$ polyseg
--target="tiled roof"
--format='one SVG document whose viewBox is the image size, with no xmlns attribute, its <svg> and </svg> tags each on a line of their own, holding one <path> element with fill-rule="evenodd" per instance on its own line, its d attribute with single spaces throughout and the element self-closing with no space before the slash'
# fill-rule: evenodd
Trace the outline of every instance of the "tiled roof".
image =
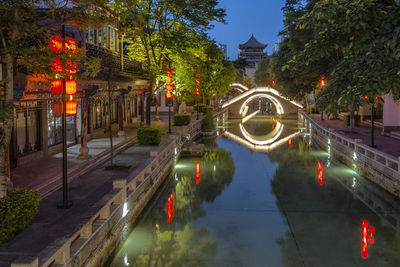
<svg viewBox="0 0 400 267">
<path fill-rule="evenodd" d="M 254 36 L 253 34 L 248 41 L 246 43 L 242 44 L 239 45 L 239 49 L 242 49 L 246 47 L 255 47 L 265 49 L 267 46 L 267 44 L 263 44 L 258 41 Z"/>
</svg>

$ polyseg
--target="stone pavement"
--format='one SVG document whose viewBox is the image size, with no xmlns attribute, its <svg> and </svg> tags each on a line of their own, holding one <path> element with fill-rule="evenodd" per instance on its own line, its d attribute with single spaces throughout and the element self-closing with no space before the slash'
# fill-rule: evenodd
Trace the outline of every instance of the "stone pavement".
<svg viewBox="0 0 400 267">
<path fill-rule="evenodd" d="M 328 128 L 334 128 L 336 132 L 346 136 L 353 139 L 361 139 L 364 144 L 370 146 L 371 144 L 371 126 L 363 124 L 355 128 L 354 131 L 350 131 L 349 127 L 345 125 L 343 121 L 338 119 L 331 120 L 327 120 L 325 114 L 324 120 L 320 121 L 320 114 L 309 114 L 312 118 L 320 123 L 324 126 Z M 383 135 L 380 127 L 375 127 L 374 136 L 375 149 L 396 157 L 400 157 L 400 140 L 389 136 Z"/>
<path fill-rule="evenodd" d="M 88 218 L 97 212 L 99 208 L 97 203 L 114 191 L 113 186 L 113 180 L 127 177 L 129 174 L 145 168 L 150 157 L 150 152 L 162 150 L 164 145 L 170 140 L 169 136 L 164 129 L 161 143 L 159 146 L 145 146 L 137 144 L 127 148 L 114 156 L 114 163 L 117 167 L 114 169 L 109 169 L 109 161 L 107 161 L 88 172 L 78 179 L 69 182 L 69 200 L 73 201 L 73 206 L 68 209 L 58 209 L 56 204 L 61 202 L 62 197 L 62 193 L 61 189 L 54 191 L 40 201 L 40 206 L 38 214 L 33 220 L 32 225 L 22 232 L 17 235 L 16 238 L 4 246 L 0 248 L 0 266 L 10 266 L 10 262 L 14 262 L 20 259 L 35 258 L 39 255 L 39 266 L 42 262 L 40 260 L 54 252 L 54 250 L 65 237 L 70 236 L 82 227 L 82 223 Z M 57 162 L 58 157 L 55 157 L 41 163 L 40 167 L 33 162 L 31 167 L 35 169 L 34 173 L 29 167 L 15 171 L 20 174 L 19 178 L 25 175 L 25 179 L 35 179 L 35 176 L 40 176 L 35 184 L 42 182 L 45 176 L 48 177 L 60 171 L 60 162 Z M 103 144 L 96 147 L 103 151 L 107 149 L 106 141 L 93 140 L 92 145 L 93 149 L 99 143 Z M 70 165 L 77 164 L 73 152 L 77 148 L 71 148 L 71 157 L 69 160 Z M 159 125 L 165 129 L 165 123 L 160 122 L 156 122 L 151 125 Z M 132 135 L 137 129 L 133 129 L 129 135 Z M 46 166 L 46 163 L 50 164 L 50 168 Z"/>
</svg>

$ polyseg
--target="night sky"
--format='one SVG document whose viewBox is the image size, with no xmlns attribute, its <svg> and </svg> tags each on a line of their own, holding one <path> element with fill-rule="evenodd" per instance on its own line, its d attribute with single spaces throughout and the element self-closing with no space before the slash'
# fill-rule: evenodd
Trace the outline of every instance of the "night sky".
<svg viewBox="0 0 400 267">
<path fill-rule="evenodd" d="M 278 32 L 283 29 L 283 14 L 281 9 L 285 4 L 285 0 L 220 0 L 219 6 L 225 9 L 227 14 L 226 18 L 227 24 L 216 24 L 214 28 L 210 32 L 210 36 L 216 40 L 219 43 L 227 44 L 228 48 L 228 56 L 232 60 L 236 59 L 239 51 L 238 46 L 241 43 L 246 43 L 253 33 L 259 42 L 268 44 L 266 51 L 271 55 L 275 42 L 276 44 L 279 40 Z"/>
</svg>

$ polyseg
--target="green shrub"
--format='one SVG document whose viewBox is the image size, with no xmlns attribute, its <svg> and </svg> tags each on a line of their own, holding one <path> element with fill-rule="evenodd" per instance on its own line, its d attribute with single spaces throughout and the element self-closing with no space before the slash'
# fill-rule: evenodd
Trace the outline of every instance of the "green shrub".
<svg viewBox="0 0 400 267">
<path fill-rule="evenodd" d="M 208 106 L 204 104 L 195 104 L 193 107 L 193 111 L 196 112 L 197 112 L 197 107 L 198 105 L 199 109 L 198 111 L 202 113 L 205 113 L 205 108 Z"/>
<path fill-rule="evenodd" d="M 344 116 L 344 121 L 345 125 L 350 126 L 350 116 L 351 115 L 347 114 L 345 115 Z M 355 125 L 358 126 L 360 125 L 360 115 L 354 115 L 355 121 Z"/>
<path fill-rule="evenodd" d="M 159 127 L 145 127 L 147 126 L 138 128 L 137 133 L 137 138 L 139 143 L 145 145 L 158 145 L 161 141 L 161 128 Z"/>
<path fill-rule="evenodd" d="M 213 112 L 213 108 L 211 107 L 205 107 L 205 116 L 202 123 L 202 130 L 206 132 L 210 132 L 210 131 L 214 130 Z"/>
<path fill-rule="evenodd" d="M 173 117 L 173 121 L 174 125 L 178 126 L 187 125 L 190 123 L 191 118 L 191 114 L 175 114 Z"/>
<path fill-rule="evenodd" d="M 38 211 L 39 205 L 39 191 L 30 190 L 26 189 L 17 188 L 13 189 L 7 189 L 7 196 L 0 199 L 0 245 L 1 245 L 13 239 L 16 234 L 26 228 L 30 225 L 32 220 Z"/>
</svg>

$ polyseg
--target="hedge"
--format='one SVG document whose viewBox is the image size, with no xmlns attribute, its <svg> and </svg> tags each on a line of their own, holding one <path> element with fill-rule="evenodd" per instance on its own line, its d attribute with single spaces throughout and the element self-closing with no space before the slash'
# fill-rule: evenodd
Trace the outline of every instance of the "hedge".
<svg viewBox="0 0 400 267">
<path fill-rule="evenodd" d="M 344 116 L 344 121 L 345 125 L 350 126 L 350 116 L 351 115 L 347 114 L 345 115 Z M 360 124 L 360 115 L 354 115 L 355 121 L 355 126 L 359 126 Z"/>
<path fill-rule="evenodd" d="M 205 108 L 208 106 L 204 104 L 195 104 L 193 107 L 193 111 L 196 112 L 197 112 L 197 107 L 198 105 L 199 109 L 198 111 L 202 113 L 205 113 Z"/>
<path fill-rule="evenodd" d="M 214 130 L 213 112 L 213 108 L 208 106 L 204 108 L 205 112 L 205 116 L 202 123 L 202 130 L 206 132 L 210 132 L 210 131 Z"/>
<path fill-rule="evenodd" d="M 0 199 L 0 245 L 12 240 L 15 236 L 18 233 L 26 228 L 30 225 L 32 220 L 37 213 L 39 208 L 39 191 L 17 188 L 13 189 L 7 189 L 7 196 Z"/>
<path fill-rule="evenodd" d="M 173 117 L 173 121 L 174 125 L 178 126 L 187 125 L 190 123 L 191 118 L 191 114 L 175 114 Z"/>
<path fill-rule="evenodd" d="M 137 138 L 139 143 L 145 145 L 158 145 L 161 141 L 161 128 L 159 127 L 145 127 L 147 126 L 138 128 L 137 133 Z"/>
</svg>

